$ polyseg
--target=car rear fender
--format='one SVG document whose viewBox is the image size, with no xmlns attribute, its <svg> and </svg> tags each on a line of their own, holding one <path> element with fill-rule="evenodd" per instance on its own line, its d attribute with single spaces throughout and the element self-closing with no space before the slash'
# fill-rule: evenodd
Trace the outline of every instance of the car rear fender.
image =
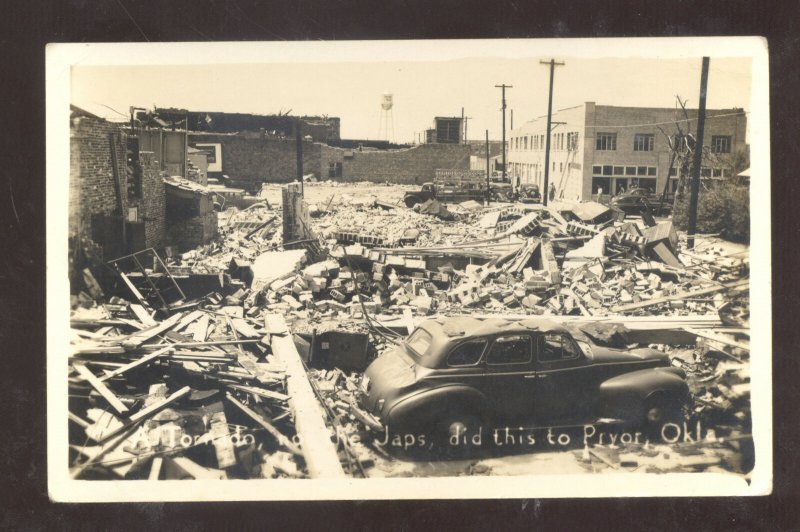
<svg viewBox="0 0 800 532">
<path fill-rule="evenodd" d="M 640 416 L 649 399 L 656 396 L 663 397 L 679 402 L 685 402 L 689 396 L 688 386 L 685 380 L 685 374 L 680 368 L 664 367 L 639 370 L 617 376 L 604 381 L 599 387 L 601 403 L 603 407 L 603 415 L 611 418 L 634 419 Z"/>
<path fill-rule="evenodd" d="M 447 385 L 429 389 L 427 389 L 401 399 L 391 406 L 389 410 L 381 416 L 387 425 L 398 427 L 404 427 L 429 423 L 438 420 L 443 415 L 457 411 L 466 412 L 483 420 L 488 419 L 491 413 L 489 407 L 490 403 L 484 394 L 472 387 L 461 385 Z"/>
</svg>

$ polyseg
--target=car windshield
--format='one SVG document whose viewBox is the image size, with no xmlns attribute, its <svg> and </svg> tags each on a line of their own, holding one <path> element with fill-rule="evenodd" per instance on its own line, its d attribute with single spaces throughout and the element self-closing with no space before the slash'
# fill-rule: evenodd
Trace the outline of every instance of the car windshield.
<svg viewBox="0 0 800 532">
<path fill-rule="evenodd" d="M 429 353 L 432 341 L 432 335 L 423 329 L 418 329 L 404 342 L 411 352 L 421 358 L 426 357 Z"/>
</svg>

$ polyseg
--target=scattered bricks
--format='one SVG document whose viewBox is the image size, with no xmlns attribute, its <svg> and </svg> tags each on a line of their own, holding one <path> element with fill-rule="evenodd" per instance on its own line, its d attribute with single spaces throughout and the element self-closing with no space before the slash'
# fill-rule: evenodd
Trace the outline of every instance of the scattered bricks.
<svg viewBox="0 0 800 532">
<path fill-rule="evenodd" d="M 597 229 L 593 227 L 579 222 L 572 221 L 567 224 L 566 229 L 567 233 L 572 235 L 579 236 L 593 236 L 600 233 Z"/>
<path fill-rule="evenodd" d="M 383 274 L 378 272 L 374 272 L 372 275 L 372 280 L 375 281 L 379 281 L 383 280 L 384 275 Z"/>
<path fill-rule="evenodd" d="M 285 295 L 281 297 L 281 301 L 289 305 L 292 310 L 299 310 L 303 308 L 303 305 L 290 295 Z"/>
<path fill-rule="evenodd" d="M 340 303 L 344 302 L 346 298 L 345 294 L 344 294 L 338 290 L 334 289 L 335 290 L 330 290 L 330 296 L 335 300 Z"/>
<path fill-rule="evenodd" d="M 374 262 L 372 266 L 372 272 L 375 273 L 383 275 L 385 273 L 386 265 L 378 262 Z"/>
<path fill-rule="evenodd" d="M 412 269 L 423 270 L 426 268 L 426 264 L 425 260 L 421 259 L 405 258 L 405 267 Z"/>
<path fill-rule="evenodd" d="M 503 298 L 503 304 L 510 308 L 515 308 L 520 306 L 520 301 L 515 297 L 513 293 L 512 294 Z"/>
</svg>

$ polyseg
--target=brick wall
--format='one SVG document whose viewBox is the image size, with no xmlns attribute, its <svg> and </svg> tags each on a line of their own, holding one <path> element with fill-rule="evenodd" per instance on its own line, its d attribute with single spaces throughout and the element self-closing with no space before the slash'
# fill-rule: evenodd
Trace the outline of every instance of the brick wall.
<svg viewBox="0 0 800 532">
<path fill-rule="evenodd" d="M 130 204 L 139 206 L 139 220 L 144 222 L 145 232 L 145 246 L 158 249 L 164 246 L 164 241 L 166 209 L 165 186 L 159 170 L 159 165 L 152 152 L 140 152 L 140 162 L 142 166 L 142 198 L 134 200 Z"/>
<path fill-rule="evenodd" d="M 194 143 L 221 143 L 222 173 L 230 177 L 232 186 L 254 190 L 258 190 L 263 182 L 287 183 L 296 179 L 296 162 L 295 139 L 257 138 L 250 138 L 242 136 L 222 135 L 190 135 L 189 142 Z M 303 141 L 303 174 L 313 173 L 316 177 L 320 177 L 320 144 Z"/>
<path fill-rule="evenodd" d="M 90 238 L 104 236 L 105 242 L 98 242 L 107 254 L 120 254 L 124 251 L 119 241 L 112 247 L 109 242 L 114 239 L 121 240 L 121 226 L 118 235 L 108 227 L 113 221 L 116 229 L 129 206 L 139 206 L 139 220 L 144 223 L 144 247 L 158 247 L 163 246 L 165 210 L 164 186 L 159 171 L 159 163 L 150 152 L 140 152 L 140 161 L 142 168 L 142 197 L 128 201 L 127 193 L 126 146 L 127 137 L 118 124 L 91 117 L 78 117 L 71 120 L 69 207 L 69 236 L 81 235 Z M 116 153 L 117 173 L 120 183 L 122 213 L 119 212 L 114 176 L 111 149 L 112 143 Z M 94 217 L 96 226 L 91 225 Z"/>
<path fill-rule="evenodd" d="M 321 165 L 322 179 L 328 179 L 328 167 L 331 162 L 342 163 L 342 177 L 336 179 L 344 181 L 364 180 L 368 181 L 412 184 L 433 181 L 436 169 L 470 169 L 470 149 L 468 145 L 424 144 L 405 149 L 365 151 L 351 150 L 322 146 Z"/>
<path fill-rule="evenodd" d="M 166 231 L 165 238 L 166 245 L 176 247 L 180 253 L 208 243 L 218 235 L 218 214 L 213 208 L 213 203 L 211 197 L 206 195 L 198 195 L 193 200 L 175 197 L 167 193 Z"/>
</svg>

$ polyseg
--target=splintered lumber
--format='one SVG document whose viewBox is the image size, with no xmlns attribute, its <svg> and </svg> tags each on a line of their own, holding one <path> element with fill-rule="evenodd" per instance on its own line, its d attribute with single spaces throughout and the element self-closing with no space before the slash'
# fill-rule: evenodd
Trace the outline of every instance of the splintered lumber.
<svg viewBox="0 0 800 532">
<path fill-rule="evenodd" d="M 237 462 L 233 444 L 230 437 L 227 420 L 224 411 L 221 410 L 211 415 L 210 420 L 210 433 L 212 437 L 212 443 L 215 449 L 218 467 L 223 469 L 234 466 Z"/>
<path fill-rule="evenodd" d="M 414 318 L 413 314 L 410 308 L 406 308 L 403 312 L 403 322 L 407 330 L 407 334 L 409 335 L 415 330 Z"/>
<path fill-rule="evenodd" d="M 311 477 L 316 478 L 336 478 L 345 476 L 334 445 L 331 440 L 331 434 L 326 426 L 322 409 L 308 379 L 308 375 L 291 336 L 272 335 L 272 353 L 285 365 L 287 376 L 287 389 L 290 400 L 290 405 L 295 415 L 295 426 L 302 443 L 303 455 Z M 281 325 L 288 331 L 282 315 L 265 315 L 266 324 Z"/>
<path fill-rule="evenodd" d="M 191 348 L 206 347 L 241 344 L 252 344 L 259 343 L 261 339 L 242 339 L 240 340 L 223 340 L 203 342 L 180 342 L 169 344 L 169 347 L 176 348 Z M 142 345 L 141 349 L 163 348 L 165 344 L 149 344 L 147 345 Z"/>
<path fill-rule="evenodd" d="M 162 468 L 163 458 L 160 456 L 155 456 L 152 461 L 151 466 L 150 472 L 147 480 L 159 480 L 160 473 Z"/>
<path fill-rule="evenodd" d="M 173 349 L 172 346 L 168 346 L 128 364 L 118 368 L 108 373 L 99 379 L 105 381 L 111 378 L 126 372 L 134 368 L 145 365 L 150 362 L 168 353 Z"/>
<path fill-rule="evenodd" d="M 74 367 L 81 377 L 90 383 L 89 384 L 119 413 L 122 414 L 129 410 L 100 379 L 96 376 L 87 368 L 82 364 L 75 364 Z"/>
<path fill-rule="evenodd" d="M 274 314 L 264 314 L 265 332 L 266 334 L 283 335 L 288 334 L 289 330 L 284 320 L 280 315 Z"/>
<path fill-rule="evenodd" d="M 134 414 L 123 424 L 116 429 L 108 433 L 103 435 L 101 443 L 112 438 L 121 432 L 133 427 L 145 419 L 153 415 L 170 404 L 189 394 L 191 390 L 190 386 L 185 386 L 163 400 L 150 406 L 146 407 Z"/>
<path fill-rule="evenodd" d="M 148 340 L 156 336 L 165 332 L 175 326 L 182 317 L 183 313 L 176 313 L 157 325 L 138 332 L 131 335 L 122 342 L 123 347 L 131 349 L 138 347 Z"/>
<path fill-rule="evenodd" d="M 262 416 L 242 403 L 227 391 L 226 397 L 230 402 L 236 406 L 271 434 L 278 442 L 282 446 L 294 454 L 302 457 L 306 456 L 304 452 L 296 446 L 283 434 Z"/>
<path fill-rule="evenodd" d="M 102 447 L 100 451 L 85 462 L 72 469 L 70 473 L 70 478 L 75 479 L 81 475 L 87 468 L 95 463 L 107 454 L 112 451 L 121 443 L 133 434 L 136 429 L 135 425 L 123 425 L 111 435 L 103 440 Z M 117 435 L 115 439 L 110 439 L 115 435 Z"/>
<path fill-rule="evenodd" d="M 742 287 L 748 284 L 750 280 L 742 280 L 731 283 L 692 290 L 675 294 L 629 304 L 616 306 L 611 309 L 614 312 L 624 312 L 652 306 L 671 301 L 682 300 L 726 290 Z"/>
<path fill-rule="evenodd" d="M 204 316 L 206 316 L 205 312 L 200 310 L 196 310 L 191 312 L 182 319 L 180 321 L 174 329 L 177 332 L 183 329 L 195 321 Z"/>
<path fill-rule="evenodd" d="M 75 414 L 71 412 L 68 412 L 68 419 L 74 422 L 83 428 L 88 428 L 91 424 L 85 420 L 81 418 Z"/>
<path fill-rule="evenodd" d="M 193 340 L 199 342 L 204 342 L 207 337 L 210 320 L 210 317 L 207 315 L 203 315 L 187 329 L 187 333 L 192 335 Z"/>
<path fill-rule="evenodd" d="M 241 385 L 229 384 L 228 387 L 237 390 L 242 391 L 261 397 L 286 402 L 289 398 L 287 395 L 277 392 L 256 387 Z"/>
<path fill-rule="evenodd" d="M 245 338 L 253 338 L 257 337 L 260 338 L 264 335 L 258 331 L 252 326 L 243 318 L 232 318 L 229 323 L 230 323 L 233 330 L 240 335 Z"/>
<path fill-rule="evenodd" d="M 684 330 L 696 336 L 702 337 L 714 341 L 749 351 L 750 349 L 750 345 L 727 338 L 726 337 L 712 332 L 699 330 L 694 328 L 684 327 Z"/>
<path fill-rule="evenodd" d="M 131 310 L 136 316 L 138 320 L 142 322 L 146 327 L 153 326 L 157 325 L 157 323 L 146 310 L 142 305 L 138 304 L 131 304 L 130 306 Z"/>
</svg>

